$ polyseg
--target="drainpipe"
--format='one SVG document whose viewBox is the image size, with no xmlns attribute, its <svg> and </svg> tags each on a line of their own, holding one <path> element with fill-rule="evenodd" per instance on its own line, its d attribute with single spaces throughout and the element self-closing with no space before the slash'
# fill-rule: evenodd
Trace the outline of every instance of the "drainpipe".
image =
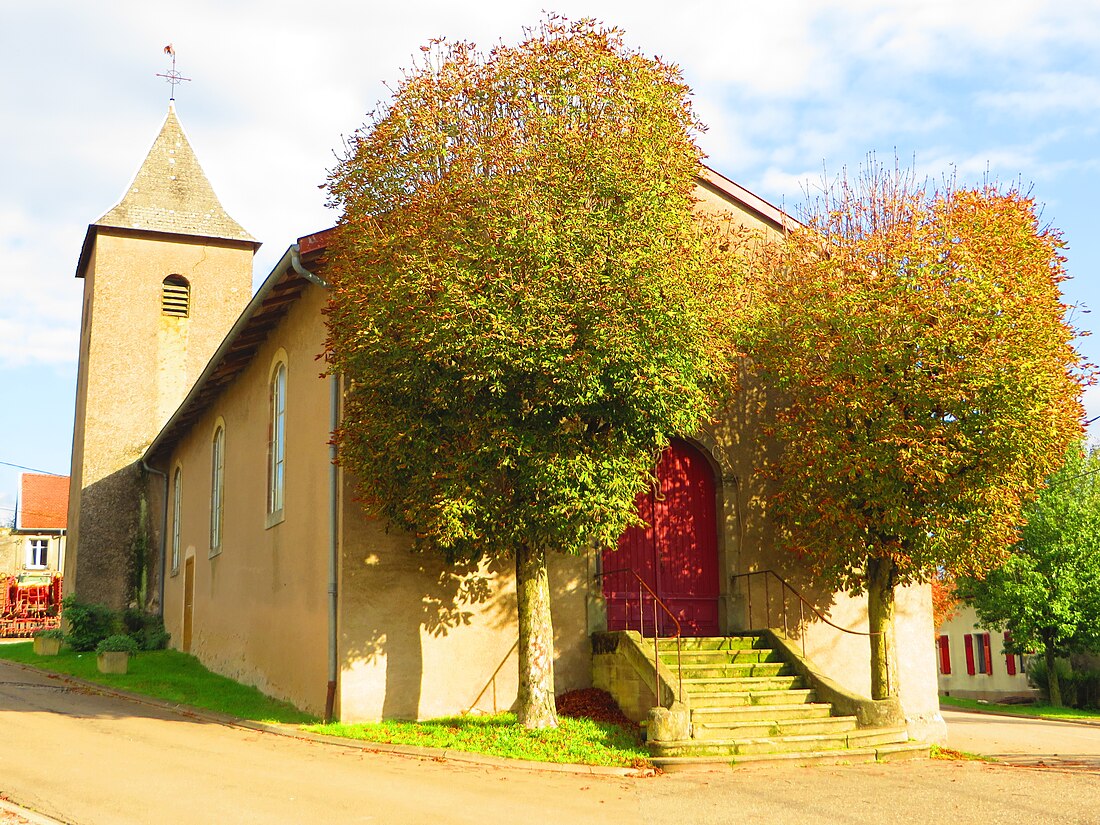
<svg viewBox="0 0 1100 825">
<path fill-rule="evenodd" d="M 338 672 L 338 644 L 337 633 L 338 613 L 339 485 L 336 444 L 331 440 L 329 447 L 330 468 L 329 473 L 329 519 L 328 612 L 328 676 L 324 717 L 326 722 L 333 721 Z M 330 379 L 330 434 L 334 434 L 339 424 L 340 400 L 340 377 L 334 374 Z M 328 283 L 303 267 L 301 260 L 300 247 L 296 244 L 290 248 L 290 264 L 297 275 L 323 288 L 328 288 Z"/>
<path fill-rule="evenodd" d="M 159 475 L 163 478 L 163 486 L 164 492 L 162 504 L 162 524 L 160 536 L 160 555 L 161 567 L 159 573 L 159 614 L 163 620 L 164 614 L 164 605 L 166 570 L 167 559 L 166 554 L 167 520 L 169 486 L 168 473 L 153 468 L 142 459 L 141 463 L 142 467 L 146 472 Z"/>
<path fill-rule="evenodd" d="M 339 484 L 336 443 L 333 439 L 329 445 L 330 470 L 329 475 L 329 567 L 328 594 L 328 678 L 325 711 L 325 719 L 328 723 L 333 720 L 338 668 L 337 643 L 338 568 Z M 330 432 L 333 436 L 339 424 L 340 390 L 340 376 L 332 375 L 330 379 Z"/>
</svg>

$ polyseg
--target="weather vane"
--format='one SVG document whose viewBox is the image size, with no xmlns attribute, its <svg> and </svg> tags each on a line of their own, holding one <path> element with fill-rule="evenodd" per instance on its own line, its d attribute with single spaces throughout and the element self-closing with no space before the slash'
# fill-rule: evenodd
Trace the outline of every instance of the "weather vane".
<svg viewBox="0 0 1100 825">
<path fill-rule="evenodd" d="M 175 90 L 176 86 L 185 81 L 190 81 L 191 79 L 182 76 L 176 69 L 176 54 L 172 44 L 168 44 L 163 50 L 164 54 L 170 55 L 172 59 L 172 67 L 168 72 L 163 74 L 157 72 L 156 76 L 165 78 L 168 83 L 172 86 L 170 101 L 174 101 Z"/>
</svg>

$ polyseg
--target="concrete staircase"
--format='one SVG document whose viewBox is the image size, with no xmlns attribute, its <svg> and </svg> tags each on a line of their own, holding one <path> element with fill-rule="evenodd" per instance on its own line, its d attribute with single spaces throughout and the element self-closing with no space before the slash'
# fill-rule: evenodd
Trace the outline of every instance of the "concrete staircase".
<svg viewBox="0 0 1100 825">
<path fill-rule="evenodd" d="M 747 636 L 681 639 L 681 673 L 684 705 L 689 709 L 692 735 L 688 740 L 650 742 L 654 764 L 667 771 L 718 763 L 791 762 L 857 762 L 927 756 L 929 746 L 909 742 L 905 727 L 860 728 L 856 717 L 835 715 L 831 704 L 818 702 L 813 689 L 775 649 L 767 647 L 763 636 Z M 677 667 L 676 639 L 659 641 L 660 660 L 675 676 Z"/>
</svg>

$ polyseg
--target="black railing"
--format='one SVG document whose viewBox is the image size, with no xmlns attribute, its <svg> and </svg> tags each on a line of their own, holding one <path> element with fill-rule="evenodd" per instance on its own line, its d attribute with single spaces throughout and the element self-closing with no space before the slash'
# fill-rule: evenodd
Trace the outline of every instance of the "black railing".
<svg viewBox="0 0 1100 825">
<path fill-rule="evenodd" d="M 659 639 L 661 635 L 658 607 L 671 619 L 675 627 L 675 635 L 666 635 L 665 638 L 676 638 L 678 692 L 678 700 L 683 702 L 682 684 L 681 649 L 682 628 L 678 618 L 633 568 L 621 568 L 614 570 L 601 572 L 594 575 L 596 579 L 618 574 L 630 573 L 638 583 L 638 631 L 644 639 L 645 633 L 645 615 L 643 591 L 648 593 L 652 599 L 653 609 L 654 673 L 654 695 L 657 706 L 661 705 L 659 665 Z M 631 618 L 629 609 L 626 618 L 629 627 Z"/>
<path fill-rule="evenodd" d="M 773 580 L 781 595 L 780 605 L 777 610 L 777 621 L 781 615 L 784 634 L 789 638 L 790 634 L 788 626 L 788 596 L 792 596 L 797 600 L 799 612 L 798 621 L 803 657 L 806 657 L 806 613 L 807 609 L 821 621 L 837 630 L 847 634 L 871 638 L 884 635 L 880 632 L 860 631 L 842 627 L 832 621 L 803 597 L 794 587 L 770 569 L 731 575 L 731 583 L 735 586 L 744 579 L 746 602 L 746 616 L 747 630 L 760 629 L 753 624 L 753 580 L 763 576 L 765 619 L 765 627 L 772 628 L 772 607 L 771 584 Z M 889 650 L 884 650 L 884 656 L 886 675 L 886 687 L 888 696 L 891 688 L 890 660 Z"/>
</svg>

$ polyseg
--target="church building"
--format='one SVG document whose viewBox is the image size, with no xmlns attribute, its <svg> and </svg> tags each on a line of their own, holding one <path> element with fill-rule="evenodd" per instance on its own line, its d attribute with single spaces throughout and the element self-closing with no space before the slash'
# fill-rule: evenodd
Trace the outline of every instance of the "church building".
<svg viewBox="0 0 1100 825">
<path fill-rule="evenodd" d="M 249 294 L 255 240 L 221 208 L 171 108 L 160 133 L 123 200 L 89 228 L 76 272 L 85 282 L 65 585 L 82 600 L 162 610 L 173 647 L 192 653 L 210 668 L 316 713 L 351 721 L 501 711 L 514 706 L 517 690 L 515 577 L 509 566 L 491 562 L 454 568 L 435 556 L 413 553 L 409 537 L 364 512 L 356 500 L 356 480 L 335 461 L 330 435 L 341 418 L 341 377 L 324 375 L 325 231 L 293 242 L 253 296 Z M 799 703 L 868 695 L 870 683 L 866 600 L 822 590 L 798 560 L 776 551 L 766 505 L 768 484 L 759 471 L 760 425 L 772 402 L 766 388 L 749 386 L 712 426 L 674 441 L 657 469 L 662 490 L 638 501 L 649 527 L 628 532 L 614 551 L 551 559 L 557 692 L 596 685 L 610 689 L 629 714 L 642 719 L 651 707 L 691 707 L 696 730 L 704 730 L 702 703 L 685 696 L 701 676 L 652 659 L 655 604 L 680 623 L 683 644 L 706 650 L 711 639 L 759 647 L 746 633 L 764 630 L 794 663 L 750 666 L 756 688 L 789 672 Z M 902 732 L 926 738 L 940 735 L 929 589 L 912 586 L 897 593 L 898 699 L 889 710 Z M 701 209 L 718 211 L 768 237 L 781 238 L 786 215 L 705 166 L 696 181 Z M 658 616 L 657 636 L 673 635 L 672 622 Z M 851 711 L 860 728 L 873 724 L 864 711 Z"/>
</svg>

